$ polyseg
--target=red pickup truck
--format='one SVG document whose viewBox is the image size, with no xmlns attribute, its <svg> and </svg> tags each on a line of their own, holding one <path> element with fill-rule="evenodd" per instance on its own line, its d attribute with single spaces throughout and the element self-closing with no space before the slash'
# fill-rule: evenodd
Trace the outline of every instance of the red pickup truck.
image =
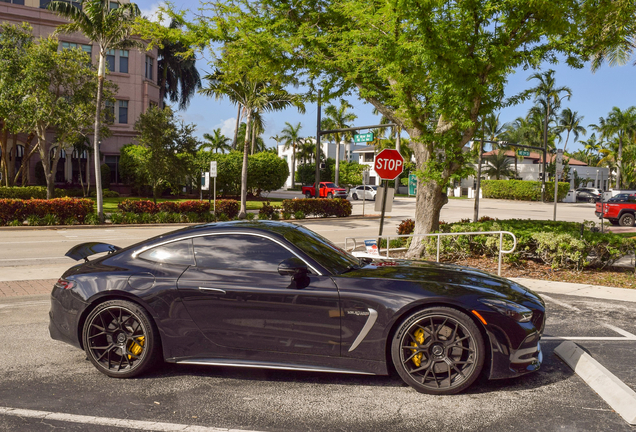
<svg viewBox="0 0 636 432">
<path fill-rule="evenodd" d="M 319 197 L 324 198 L 347 198 L 347 193 L 346 189 L 340 187 L 331 182 L 319 182 Z M 315 184 L 311 186 L 302 186 L 302 193 L 306 198 L 310 198 L 315 197 Z"/>
<path fill-rule="evenodd" d="M 636 195 L 628 194 L 618 194 L 611 198 L 607 202 L 601 203 L 600 201 L 596 203 L 595 215 L 600 218 L 606 219 L 613 225 L 630 226 L 634 226 L 636 218 Z"/>
</svg>

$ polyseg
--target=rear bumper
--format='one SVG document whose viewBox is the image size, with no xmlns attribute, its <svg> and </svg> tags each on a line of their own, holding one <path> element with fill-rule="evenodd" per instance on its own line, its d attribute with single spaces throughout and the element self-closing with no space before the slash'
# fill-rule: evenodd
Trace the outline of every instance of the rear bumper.
<svg viewBox="0 0 636 432">
<path fill-rule="evenodd" d="M 65 290 L 55 285 L 51 294 L 51 308 L 49 314 L 49 332 L 52 339 L 61 341 L 67 343 L 81 349 L 79 338 L 78 325 L 81 316 L 86 307 L 86 303 L 80 300 L 78 296 L 71 290 Z"/>
</svg>

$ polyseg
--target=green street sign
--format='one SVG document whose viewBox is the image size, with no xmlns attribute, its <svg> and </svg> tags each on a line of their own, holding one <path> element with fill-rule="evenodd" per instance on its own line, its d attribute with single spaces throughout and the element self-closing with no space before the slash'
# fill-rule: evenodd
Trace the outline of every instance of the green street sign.
<svg viewBox="0 0 636 432">
<path fill-rule="evenodd" d="M 520 156 L 530 156 L 530 151 L 520 150 L 518 150 L 517 153 Z"/>
<path fill-rule="evenodd" d="M 408 182 L 408 194 L 409 196 L 414 195 L 416 194 L 417 182 L 417 178 L 416 174 L 412 173 L 409 173 Z"/>
<path fill-rule="evenodd" d="M 368 133 L 362 134 L 358 134 L 354 136 L 354 142 L 357 143 L 369 142 L 374 140 L 374 134 L 370 132 Z"/>
</svg>

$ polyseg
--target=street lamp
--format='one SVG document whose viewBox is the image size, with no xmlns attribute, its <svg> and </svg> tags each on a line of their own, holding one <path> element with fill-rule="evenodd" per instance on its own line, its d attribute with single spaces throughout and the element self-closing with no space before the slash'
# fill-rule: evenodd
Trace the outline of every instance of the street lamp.
<svg viewBox="0 0 636 432">
<path fill-rule="evenodd" d="M 599 175 L 599 171 L 597 168 L 596 173 L 595 188 L 599 188 L 599 181 L 598 179 Z"/>
</svg>

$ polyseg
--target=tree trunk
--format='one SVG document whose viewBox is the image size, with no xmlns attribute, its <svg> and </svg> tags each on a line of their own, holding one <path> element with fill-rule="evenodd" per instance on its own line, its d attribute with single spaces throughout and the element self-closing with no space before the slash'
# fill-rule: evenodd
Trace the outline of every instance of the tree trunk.
<svg viewBox="0 0 636 432">
<path fill-rule="evenodd" d="M 37 134 L 39 153 L 47 185 L 47 199 L 51 199 L 55 197 L 55 193 L 54 189 L 55 185 L 55 172 L 60 155 L 60 150 L 56 148 L 52 162 L 51 160 L 51 150 L 50 146 L 46 141 L 46 127 L 42 125 L 37 125 Z"/>
<path fill-rule="evenodd" d="M 1 162 L 0 166 L 2 174 L 2 182 L 5 186 L 9 186 L 8 177 L 8 172 L 9 158 L 7 157 L 8 153 L 8 130 L 4 126 L 0 133 L 0 154 Z"/>
<path fill-rule="evenodd" d="M 339 186 L 339 177 L 340 147 L 340 139 L 338 139 L 336 143 L 336 153 L 335 166 L 335 170 L 334 183 Z"/>
<path fill-rule="evenodd" d="M 620 182 L 622 163 L 622 156 L 623 142 L 622 137 L 623 136 L 619 135 L 619 144 L 617 160 L 617 166 L 616 185 L 616 189 L 620 189 Z"/>
<path fill-rule="evenodd" d="M 13 134 L 12 141 L 12 145 L 8 153 L 9 155 L 8 173 L 7 184 L 9 186 L 14 186 L 13 180 L 15 173 L 15 161 L 17 157 L 17 138 L 16 134 Z"/>
<path fill-rule="evenodd" d="M 246 209 L 247 187 L 247 180 L 248 158 L 249 141 L 248 132 L 251 125 L 251 110 L 247 110 L 246 126 L 246 130 L 243 153 L 242 173 L 241 178 L 241 199 L 240 210 L 238 216 L 239 219 L 245 219 L 247 213 Z"/>
<path fill-rule="evenodd" d="M 27 137 L 27 138 L 24 144 L 24 154 L 23 159 L 21 165 L 14 178 L 13 184 L 17 184 L 19 176 L 22 175 L 22 186 L 26 186 L 29 182 L 29 178 L 30 172 L 29 168 L 30 166 L 30 160 L 32 156 L 38 148 L 37 144 L 32 147 L 31 145 L 33 140 L 35 136 L 32 132 Z"/>
<path fill-rule="evenodd" d="M 238 135 L 239 125 L 240 127 L 241 111 L 241 105 L 239 102 L 237 105 L 237 117 L 232 145 L 232 150 L 236 150 L 237 146 Z"/>
<path fill-rule="evenodd" d="M 97 211 L 99 223 L 103 223 L 104 219 L 103 206 L 102 187 L 100 165 L 100 154 L 99 147 L 100 139 L 101 117 L 103 90 L 105 75 L 105 56 L 103 47 L 100 47 L 100 54 L 98 72 L 98 85 L 96 103 L 96 110 L 94 132 L 94 140 L 93 144 L 94 150 L 94 163 L 96 183 L 96 191 Z"/>
<path fill-rule="evenodd" d="M 424 183 L 418 178 L 417 182 L 415 220 L 415 226 L 414 233 L 430 233 L 439 230 L 439 218 L 442 207 L 448 202 L 448 198 L 439 185 L 435 181 L 431 181 Z M 421 257 L 426 245 L 422 241 L 422 237 L 415 237 L 412 241 L 407 254 L 407 258 L 412 258 L 416 259 Z"/>
<path fill-rule="evenodd" d="M 291 188 L 293 189 L 295 186 L 295 162 L 296 144 L 294 141 L 292 144 L 291 166 Z"/>
<path fill-rule="evenodd" d="M 86 167 L 86 181 L 85 179 L 86 184 L 86 188 L 85 197 L 90 197 L 90 163 L 91 159 L 90 158 L 90 154 L 91 152 L 87 150 Z"/>
<path fill-rule="evenodd" d="M 255 132 L 256 125 L 255 121 L 252 126 L 251 135 L 251 154 L 253 155 L 255 151 L 256 131 Z"/>
</svg>

